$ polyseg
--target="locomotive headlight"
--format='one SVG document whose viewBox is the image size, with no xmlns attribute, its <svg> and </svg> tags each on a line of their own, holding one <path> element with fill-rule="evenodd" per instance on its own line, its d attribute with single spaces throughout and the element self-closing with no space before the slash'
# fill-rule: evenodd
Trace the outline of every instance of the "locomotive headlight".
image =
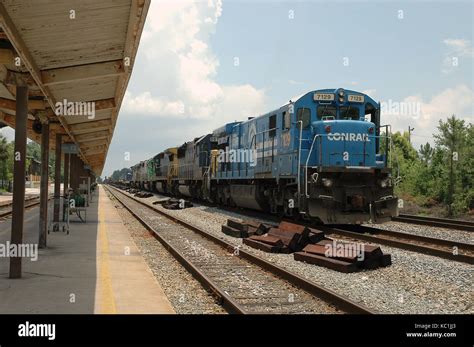
<svg viewBox="0 0 474 347">
<path fill-rule="evenodd" d="M 322 178 L 322 183 L 324 187 L 328 188 L 332 187 L 333 183 L 333 180 L 328 178 Z"/>
<path fill-rule="evenodd" d="M 339 94 L 340 97 L 343 97 L 344 95 L 344 91 L 342 90 L 340 90 L 338 94 Z"/>
</svg>

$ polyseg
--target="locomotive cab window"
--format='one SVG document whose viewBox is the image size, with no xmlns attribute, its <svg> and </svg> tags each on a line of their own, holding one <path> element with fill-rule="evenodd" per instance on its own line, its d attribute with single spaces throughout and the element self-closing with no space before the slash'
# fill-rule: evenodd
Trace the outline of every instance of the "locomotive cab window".
<svg viewBox="0 0 474 347">
<path fill-rule="evenodd" d="M 310 124 L 311 118 L 311 110 L 308 108 L 298 108 L 297 113 L 297 122 L 302 121 L 302 127 L 304 128 L 308 128 Z"/>
<path fill-rule="evenodd" d="M 354 106 L 349 106 L 347 107 L 340 107 L 340 116 L 339 118 L 343 120 L 358 120 L 360 119 L 359 108 Z"/>
<path fill-rule="evenodd" d="M 365 112 L 364 112 L 366 120 L 374 123 L 377 124 L 376 119 L 376 109 L 372 104 L 368 103 L 365 106 Z"/>
<path fill-rule="evenodd" d="M 328 105 L 320 105 L 317 109 L 317 116 L 318 120 L 334 120 L 337 118 L 337 114 L 336 107 Z"/>
<path fill-rule="evenodd" d="M 284 111 L 282 114 L 282 129 L 285 130 L 289 129 L 291 124 L 291 120 L 290 115 L 287 111 Z"/>
<path fill-rule="evenodd" d="M 269 136 L 271 137 L 275 137 L 276 133 L 276 124 L 277 119 L 276 114 L 269 117 Z M 271 130 L 272 129 L 274 130 Z"/>
</svg>

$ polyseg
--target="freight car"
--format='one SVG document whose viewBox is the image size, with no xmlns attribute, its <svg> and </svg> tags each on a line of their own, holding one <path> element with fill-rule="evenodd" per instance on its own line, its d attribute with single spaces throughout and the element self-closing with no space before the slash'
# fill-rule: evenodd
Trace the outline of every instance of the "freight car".
<svg viewBox="0 0 474 347">
<path fill-rule="evenodd" d="M 208 134 L 190 141 L 175 149 L 172 161 L 174 166 L 159 162 L 154 166 L 162 175 L 155 185 L 143 184 L 153 178 L 141 175 L 141 163 L 132 168 L 135 186 L 175 195 L 204 199 L 221 204 L 254 209 L 331 224 L 342 223 L 385 222 L 398 215 L 398 200 L 393 191 L 393 182 L 389 166 L 390 140 L 390 126 L 380 124 L 380 105 L 367 95 L 359 92 L 340 88 L 315 90 L 291 99 L 277 110 L 240 122 L 228 123 Z M 166 151 L 157 156 L 166 156 Z"/>
</svg>

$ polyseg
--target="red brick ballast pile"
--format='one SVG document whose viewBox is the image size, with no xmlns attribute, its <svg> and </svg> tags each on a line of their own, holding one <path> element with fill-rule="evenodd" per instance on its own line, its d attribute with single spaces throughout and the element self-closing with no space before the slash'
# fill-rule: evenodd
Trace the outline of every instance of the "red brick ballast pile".
<svg viewBox="0 0 474 347">
<path fill-rule="evenodd" d="M 226 225 L 222 225 L 222 231 L 229 236 L 243 238 L 243 243 L 249 246 L 266 252 L 277 253 L 293 253 L 295 260 L 326 267 L 341 272 L 353 272 L 365 269 L 374 269 L 391 265 L 391 254 L 384 254 L 379 246 L 373 246 L 361 243 L 337 241 L 325 236 L 323 231 L 283 221 L 277 226 L 248 220 L 240 222 L 229 219 Z"/>
</svg>

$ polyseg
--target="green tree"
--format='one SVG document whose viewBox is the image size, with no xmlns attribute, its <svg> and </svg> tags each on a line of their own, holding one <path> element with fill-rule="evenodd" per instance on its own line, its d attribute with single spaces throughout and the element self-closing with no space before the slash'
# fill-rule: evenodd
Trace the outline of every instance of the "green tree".
<svg viewBox="0 0 474 347">
<path fill-rule="evenodd" d="M 474 209 L 474 128 L 471 123 L 465 128 L 465 137 L 463 144 L 459 150 L 459 156 L 456 167 L 458 180 L 457 181 L 456 189 L 453 196 L 453 209 L 454 213 L 458 213 L 465 212 L 469 209 Z"/>
<path fill-rule="evenodd" d="M 392 167 L 394 175 L 399 183 L 396 188 L 397 193 L 408 193 L 413 195 L 416 190 L 416 176 L 419 171 L 419 161 L 417 152 L 408 140 L 408 133 L 406 132 L 402 134 L 397 132 L 392 135 L 392 151 L 391 155 L 392 159 L 390 164 Z"/>
<path fill-rule="evenodd" d="M 10 170 L 9 165 L 9 158 L 11 154 L 10 151 L 10 146 L 7 140 L 3 135 L 4 134 L 0 134 L 0 180 L 2 180 L 2 188 L 4 188 L 4 181 L 8 180 L 8 175 Z"/>
<path fill-rule="evenodd" d="M 109 178 L 115 181 L 120 180 L 125 180 L 127 175 L 127 174 L 131 173 L 131 169 L 129 168 L 123 168 L 120 170 L 115 170 Z"/>
<path fill-rule="evenodd" d="M 41 161 L 41 148 L 39 144 L 35 142 L 31 141 L 27 144 L 26 150 L 26 154 L 28 157 L 32 157 L 34 159 L 38 161 Z"/>
<path fill-rule="evenodd" d="M 425 165 L 428 165 L 431 161 L 434 152 L 434 148 L 432 148 L 430 144 L 428 142 L 424 145 L 421 145 L 420 147 L 419 154 L 422 161 Z"/>
<path fill-rule="evenodd" d="M 449 172 L 447 181 L 448 185 L 447 192 L 444 201 L 448 208 L 448 215 L 452 216 L 454 212 L 453 207 L 454 198 L 459 177 L 457 170 L 458 163 L 460 159 L 460 154 L 464 153 L 464 148 L 467 141 L 468 132 L 464 120 L 457 119 L 455 115 L 453 115 L 445 122 L 441 120 L 439 121 L 438 130 L 439 133 L 434 135 L 436 144 L 444 150 L 447 157 L 448 168 Z"/>
</svg>

